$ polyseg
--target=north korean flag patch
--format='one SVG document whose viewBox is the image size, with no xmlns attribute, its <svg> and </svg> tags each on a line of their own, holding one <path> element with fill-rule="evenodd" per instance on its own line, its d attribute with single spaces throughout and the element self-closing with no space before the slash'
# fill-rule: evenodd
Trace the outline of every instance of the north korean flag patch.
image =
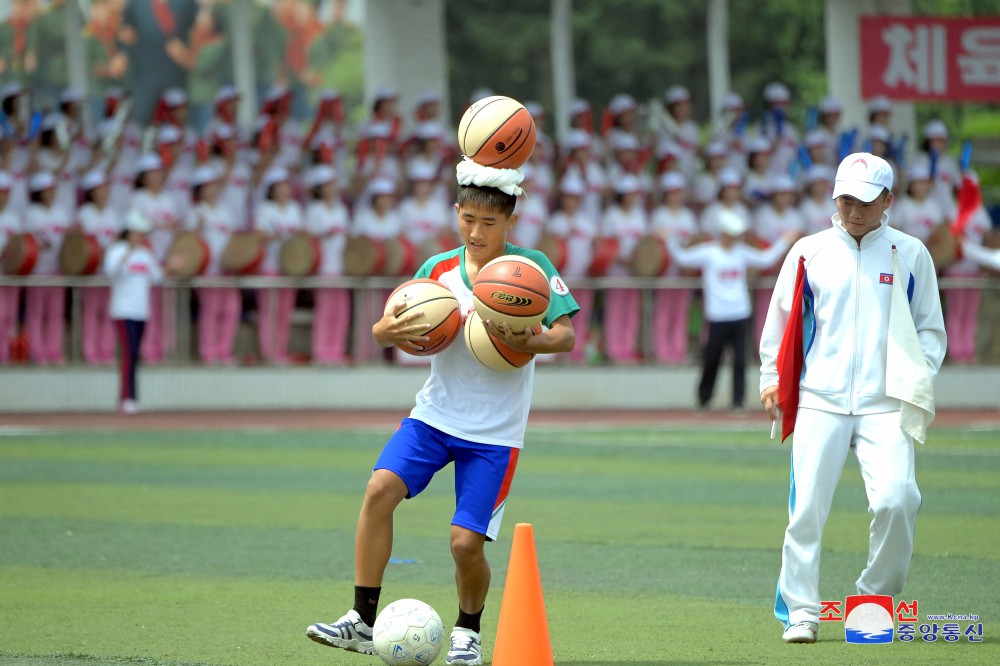
<svg viewBox="0 0 1000 666">
<path fill-rule="evenodd" d="M 892 285 L 893 283 L 893 273 L 880 273 L 880 277 L 879 281 L 881 284 L 885 284 Z"/>
</svg>

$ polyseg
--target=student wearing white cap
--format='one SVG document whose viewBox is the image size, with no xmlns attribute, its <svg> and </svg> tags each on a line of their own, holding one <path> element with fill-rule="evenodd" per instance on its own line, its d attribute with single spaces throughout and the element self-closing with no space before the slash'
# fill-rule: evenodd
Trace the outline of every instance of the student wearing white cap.
<svg viewBox="0 0 1000 666">
<path fill-rule="evenodd" d="M 976 363 L 976 344 L 981 294 L 979 287 L 960 287 L 943 290 L 946 313 L 946 328 L 948 332 L 948 360 L 954 363 Z M 984 236 L 992 227 L 993 222 L 985 206 L 981 203 L 970 213 L 958 239 L 964 252 L 960 252 L 957 261 L 944 269 L 943 276 L 949 278 L 967 278 L 981 276 L 980 266 L 995 268 L 995 258 L 992 262 L 980 251 Z M 978 185 L 978 175 L 971 170 L 964 173 L 963 177 Z M 961 213 L 952 219 L 960 219 Z"/>
<path fill-rule="evenodd" d="M 798 207 L 803 220 L 805 234 L 812 234 L 829 228 L 832 216 L 836 213 L 836 207 L 831 197 L 835 173 L 832 168 L 822 165 L 814 165 L 805 171 L 803 182 L 803 195 Z"/>
<path fill-rule="evenodd" d="M 690 92 L 685 86 L 675 85 L 667 89 L 664 95 L 666 115 L 663 119 L 663 125 L 657 133 L 657 140 L 670 139 L 680 147 L 681 151 L 679 158 L 678 169 L 688 178 L 693 177 L 700 138 L 700 131 L 697 124 L 692 120 L 693 108 L 693 100 Z"/>
<path fill-rule="evenodd" d="M 752 224 L 751 243 L 759 247 L 770 247 L 781 237 L 791 237 L 795 240 L 805 234 L 805 224 L 800 212 L 796 206 L 797 189 L 792 178 L 784 173 L 770 178 L 767 187 L 767 200 L 754 212 Z M 754 314 L 753 320 L 754 348 L 758 348 L 772 292 L 770 288 L 758 287 L 753 290 Z"/>
<path fill-rule="evenodd" d="M 773 147 L 771 141 L 761 135 L 746 142 L 747 164 L 742 186 L 743 200 L 751 209 L 755 209 L 767 200 L 769 186 L 772 175 Z"/>
<path fill-rule="evenodd" d="M 691 191 L 691 197 L 692 203 L 699 211 L 716 199 L 719 189 L 718 173 L 726 166 L 729 159 L 727 147 L 721 140 L 712 140 L 701 150 L 704 162 L 704 169 L 695 177 Z"/>
<path fill-rule="evenodd" d="M 842 104 L 835 98 L 831 96 L 826 96 L 817 104 L 818 122 L 816 128 L 807 133 L 804 143 L 808 148 L 819 151 L 821 146 L 826 159 L 820 160 L 813 158 L 813 164 L 829 164 L 839 157 L 841 138 L 840 123 L 843 112 Z"/>
<path fill-rule="evenodd" d="M 761 135 L 768 139 L 771 145 L 770 172 L 774 174 L 789 173 L 792 165 L 798 157 L 799 134 L 788 113 L 791 97 L 788 88 L 780 82 L 771 82 L 764 88 L 765 118 L 761 125 Z"/>
<path fill-rule="evenodd" d="M 193 206 L 188 213 L 185 226 L 189 230 L 199 233 L 208 247 L 209 260 L 204 273 L 207 276 L 222 276 L 221 257 L 231 239 L 233 233 L 241 229 L 243 221 L 237 219 L 222 199 L 223 173 L 213 165 L 205 165 L 195 170 L 191 177 L 191 198 Z M 202 287 L 198 289 L 198 342 L 199 354 L 203 362 L 210 365 L 231 365 L 235 363 L 233 348 L 241 314 L 241 300 L 239 288 L 228 286 L 224 287 Z"/>
<path fill-rule="evenodd" d="M 398 205 L 398 193 L 396 183 L 392 178 L 378 177 L 370 182 L 367 189 L 367 199 L 363 208 L 360 204 L 355 207 L 353 235 L 363 236 L 380 243 L 394 242 L 404 231 L 403 224 Z M 363 321 L 378 320 L 391 290 L 373 289 L 359 289 L 356 293 L 356 299 L 362 304 L 354 312 Z M 369 362 L 381 357 L 381 350 L 369 336 L 360 336 L 355 341 L 354 356 L 355 362 Z"/>
<path fill-rule="evenodd" d="M 19 323 L 18 319 L 21 290 L 20 286 L 0 286 L 0 367 L 9 363 L 10 341 L 16 334 Z M 6 171 L 0 171 L 0 254 L 12 236 L 23 232 L 22 216 L 15 213 L 10 203 L 10 195 L 14 182 Z"/>
<path fill-rule="evenodd" d="M 134 187 L 128 210 L 137 212 L 153 226 L 146 234 L 153 256 L 160 262 L 164 261 L 175 232 L 180 229 L 184 221 L 186 206 L 182 209 L 175 195 L 166 190 L 166 173 L 161 157 L 152 153 L 145 153 L 137 160 Z M 150 363 L 161 363 L 165 358 L 166 350 L 173 347 L 173 312 L 170 308 L 171 298 L 167 297 L 163 288 L 157 286 L 152 288 L 150 295 L 150 313 L 144 329 L 143 344 L 141 351 L 143 361 Z M 165 308 L 171 311 L 165 314 Z"/>
<path fill-rule="evenodd" d="M 50 172 L 41 171 L 33 174 L 29 180 L 30 204 L 25 216 L 25 231 L 32 233 L 39 242 L 40 248 L 33 274 L 43 276 L 60 274 L 59 252 L 64 236 L 72 221 L 72 212 L 56 205 L 56 194 L 57 180 Z M 31 359 L 37 363 L 60 364 L 64 362 L 63 352 L 64 316 L 66 291 L 64 287 L 34 286 L 26 289 L 26 302 L 25 325 Z"/>
<path fill-rule="evenodd" d="M 711 236 L 716 237 L 720 232 L 719 216 L 724 212 L 731 212 L 744 219 L 749 228 L 751 220 L 751 213 L 741 200 L 742 184 L 742 179 L 738 171 L 729 167 L 724 167 L 718 174 L 719 188 L 717 198 L 702 211 L 700 219 L 702 230 Z"/>
<path fill-rule="evenodd" d="M 919 239 L 926 244 L 935 228 L 948 221 L 948 215 L 937 200 L 932 195 L 933 184 L 929 166 L 924 162 L 915 162 L 906 170 L 906 180 L 905 193 L 894 202 L 893 213 L 890 223 L 891 226 Z"/>
<path fill-rule="evenodd" d="M 526 196 L 518 197 L 514 212 L 518 215 L 517 222 L 510 231 L 510 241 L 516 245 L 533 249 L 537 248 L 542 237 L 549 214 L 548 196 L 546 192 L 537 190 L 534 176 L 537 170 L 533 162 L 529 161 L 520 167 L 520 171 L 524 174 L 524 179 L 521 184 Z"/>
<path fill-rule="evenodd" d="M 608 276 L 626 276 L 632 274 L 628 263 L 638 242 L 649 230 L 649 220 L 644 205 L 646 193 L 639 178 L 632 175 L 622 175 L 614 184 L 615 198 L 605 211 L 602 226 L 602 235 L 617 238 L 619 242 L 619 260 L 608 269 Z M 641 318 L 641 290 L 634 288 L 614 288 L 605 291 L 603 324 L 602 328 L 606 354 L 612 362 L 620 364 L 634 364 L 639 362 L 642 356 L 638 347 Z"/>
<path fill-rule="evenodd" d="M 912 557 L 915 521 L 922 499 L 915 480 L 914 441 L 923 442 L 934 413 L 933 381 L 945 355 L 946 337 L 934 265 L 922 242 L 887 225 L 893 201 L 891 167 L 883 160 L 866 152 L 847 155 L 837 170 L 833 196 L 838 209 L 830 229 L 798 240 L 787 255 L 778 277 L 761 344 L 761 402 L 772 420 L 782 420 L 782 440 L 793 431 L 788 526 L 785 533 L 774 611 L 783 628 L 782 640 L 791 643 L 815 643 L 820 616 L 819 569 L 823 528 L 849 451 L 853 449 L 861 469 L 872 517 L 867 564 L 855 584 L 859 594 L 900 595 Z"/>
<path fill-rule="evenodd" d="M 454 243 L 453 232 L 449 229 L 448 221 L 451 217 L 449 207 L 438 191 L 438 187 L 440 183 L 438 165 L 425 160 L 410 159 L 406 171 L 408 186 L 408 193 L 399 204 L 399 212 L 403 233 L 416 247 L 430 239 L 445 235 L 450 241 L 449 249 Z"/>
<path fill-rule="evenodd" d="M 576 278 L 587 277 L 594 250 L 593 243 L 599 232 L 600 217 L 590 212 L 582 205 L 588 189 L 585 182 L 577 175 L 570 173 L 563 177 L 558 189 L 558 203 L 546 226 L 546 232 L 564 240 L 566 247 L 566 264 L 559 269 L 562 276 L 571 282 Z M 591 325 L 595 296 L 594 289 L 574 287 L 573 294 L 580 310 L 571 320 L 577 344 L 567 356 L 573 364 L 586 362 L 588 352 L 594 352 L 591 337 Z"/>
<path fill-rule="evenodd" d="M 29 204 L 28 180 L 32 169 L 32 164 L 35 153 L 35 143 L 28 139 L 30 110 L 26 108 L 29 102 L 22 84 L 11 82 L 0 88 L 0 108 L 8 123 L 10 137 L 5 147 L 8 151 L 4 158 L 3 167 L 12 179 L 8 204 L 14 211 L 23 212 Z"/>
<path fill-rule="evenodd" d="M 115 241 L 120 231 L 120 214 L 109 206 L 110 187 L 107 176 L 99 170 L 90 170 L 80 180 L 85 203 L 76 211 L 76 224 L 81 231 L 95 239 L 103 252 Z M 90 364 L 111 365 L 115 360 L 115 331 L 109 315 L 110 292 L 107 287 L 85 287 L 82 291 L 82 348 L 84 360 Z"/>
<path fill-rule="evenodd" d="M 563 141 L 561 148 L 565 158 L 561 179 L 575 178 L 584 184 L 586 190 L 581 205 L 588 216 L 597 218 L 601 216 L 610 191 L 610 182 L 606 171 L 600 162 L 596 159 L 592 150 L 593 140 L 590 134 L 582 130 L 575 129 L 568 132 Z"/>
<path fill-rule="evenodd" d="M 777 261 L 789 248 L 789 238 L 781 237 L 767 250 L 754 249 L 741 240 L 748 229 L 746 219 L 732 212 L 723 210 L 718 217 L 719 233 L 717 239 L 686 248 L 677 235 L 668 237 L 668 247 L 674 261 L 682 267 L 701 269 L 704 318 L 708 328 L 697 397 L 699 409 L 707 409 L 711 403 L 722 355 L 726 347 L 731 349 L 733 357 L 733 380 L 731 405 L 734 410 L 742 410 L 745 394 L 745 371 L 748 329 L 752 307 L 747 284 L 748 269 L 766 267 Z"/>
<path fill-rule="evenodd" d="M 220 174 L 221 183 L 220 204 L 228 210 L 237 230 L 245 230 L 250 226 L 249 214 L 253 172 L 248 152 L 241 149 L 238 131 L 235 126 L 224 124 L 217 124 L 208 138 L 209 146 L 209 160 L 205 163 Z"/>
<path fill-rule="evenodd" d="M 111 280 L 109 313 L 117 329 L 120 348 L 120 378 L 119 411 L 125 414 L 133 414 L 139 412 L 136 375 L 144 329 L 151 313 L 150 291 L 152 286 L 162 281 L 163 273 L 160 263 L 148 247 L 146 236 L 152 228 L 151 222 L 135 209 L 126 214 L 124 228 L 117 241 L 108 248 L 103 257 L 102 272 Z"/>
<path fill-rule="evenodd" d="M 305 230 L 321 243 L 321 262 L 318 273 L 323 276 L 338 277 L 343 275 L 344 254 L 348 236 L 351 232 L 351 213 L 341 200 L 337 173 L 331 166 L 319 165 L 314 167 L 305 175 L 310 199 L 305 211 Z M 349 362 L 348 349 L 351 320 L 351 291 L 345 288 L 324 287 L 315 289 L 312 330 L 312 363 L 323 365 L 344 365 Z"/>
<path fill-rule="evenodd" d="M 33 172 L 45 172 L 51 174 L 56 180 L 55 206 L 70 212 L 76 209 L 77 202 L 78 172 L 82 166 L 74 154 L 65 119 L 57 113 L 48 113 L 42 118 L 38 140 L 38 147 L 34 160 Z"/>
<path fill-rule="evenodd" d="M 260 272 L 264 275 L 275 276 L 279 274 L 279 258 L 281 245 L 290 236 L 303 228 L 303 215 L 301 207 L 292 197 L 292 186 L 290 173 L 283 167 L 273 167 L 265 173 L 262 184 L 265 192 L 265 199 L 257 207 L 254 219 L 254 227 L 266 242 L 264 257 Z M 288 344 L 291 327 L 291 318 L 295 302 L 296 290 L 292 288 L 266 288 L 257 290 L 257 318 L 261 360 L 284 366 L 289 363 Z"/>
<path fill-rule="evenodd" d="M 680 364 L 686 362 L 688 353 L 688 329 L 692 291 L 688 288 L 663 288 L 656 290 L 653 308 L 652 333 L 652 350 L 657 361 L 669 364 Z M 687 183 L 683 175 L 678 172 L 668 172 L 660 178 L 661 199 L 658 206 L 653 210 L 651 218 L 651 232 L 660 236 L 665 240 L 672 238 L 685 248 L 699 237 L 699 230 L 694 212 L 685 205 Z M 681 267 L 672 263 L 665 274 L 670 277 L 681 276 Z"/>
<path fill-rule="evenodd" d="M 931 195 L 948 214 L 953 216 L 955 212 L 955 191 L 961 182 L 961 171 L 957 161 L 948 151 L 950 139 L 947 127 L 941 120 L 934 119 L 925 124 L 922 131 L 923 139 L 920 153 L 913 159 L 913 164 L 922 164 L 928 168 L 933 185 Z"/>
<path fill-rule="evenodd" d="M 602 119 L 601 128 L 605 146 L 609 154 L 611 145 L 619 141 L 621 135 L 629 135 L 634 138 L 638 139 L 638 111 L 639 107 L 634 97 L 626 93 L 620 93 L 613 96 L 605 109 Z"/>
</svg>

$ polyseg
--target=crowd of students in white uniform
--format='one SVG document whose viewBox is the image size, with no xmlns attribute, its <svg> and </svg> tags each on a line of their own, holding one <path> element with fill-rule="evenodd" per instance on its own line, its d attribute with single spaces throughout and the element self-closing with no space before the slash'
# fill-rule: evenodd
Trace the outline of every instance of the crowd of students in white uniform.
<svg viewBox="0 0 1000 666">
<path fill-rule="evenodd" d="M 247 132 L 236 125 L 239 92 L 230 87 L 218 91 L 211 120 L 200 135 L 187 124 L 188 99 L 181 89 L 164 90 L 151 123 L 141 127 L 130 118 L 128 94 L 114 89 L 103 98 L 103 115 L 88 129 L 81 122 L 84 94 L 68 88 L 59 99 L 58 110 L 32 115 L 27 90 L 12 82 L 0 90 L 4 122 L 0 168 L 0 244 L 25 231 L 41 240 L 34 275 L 59 275 L 59 246 L 67 231 L 81 229 L 106 247 L 119 235 L 130 210 L 150 221 L 148 241 L 154 257 L 163 263 L 176 232 L 199 231 L 210 250 L 205 275 L 223 275 L 220 257 L 235 232 L 257 229 L 266 247 L 257 273 L 279 275 L 278 251 L 283 240 L 303 230 L 321 241 L 320 276 L 343 276 L 346 239 L 359 235 L 386 242 L 405 236 L 412 246 L 454 247 L 454 164 L 460 156 L 451 130 L 440 122 L 440 96 L 427 92 L 409 112 L 400 112 L 395 91 L 378 91 L 367 119 L 352 127 L 340 95 L 329 90 L 320 96 L 313 119 L 293 119 L 291 91 L 278 86 L 268 92 L 256 121 Z M 868 101 L 869 125 L 856 129 L 840 125 L 841 108 L 836 99 L 824 98 L 810 112 L 809 129 L 795 123 L 799 110 L 785 85 L 773 83 L 764 88 L 764 113 L 751 124 L 741 97 L 727 95 L 719 124 L 706 128 L 694 121 L 692 96 L 684 86 L 670 86 L 659 106 L 640 105 L 630 94 L 615 94 L 599 113 L 584 99 L 573 102 L 568 134 L 558 143 L 546 133 L 546 110 L 527 102 L 539 130 L 537 147 L 525 170 L 525 191 L 510 243 L 533 248 L 559 237 L 565 253 L 558 267 L 569 282 L 591 275 L 604 238 L 617 238 L 616 256 L 601 266 L 600 275 L 630 276 L 634 247 L 658 235 L 676 256 L 689 244 L 718 237 L 736 216 L 748 230 L 742 241 L 760 247 L 826 228 L 835 209 L 830 198 L 835 164 L 846 153 L 864 149 L 892 161 L 899 186 L 889 223 L 926 241 L 935 227 L 954 220 L 961 173 L 944 124 L 936 120 L 923 126 L 914 159 L 902 165 L 903 138 L 892 133 L 892 104 L 880 97 Z M 614 363 L 687 363 L 692 355 L 688 347 L 692 289 L 657 289 L 646 350 L 642 345 L 642 301 L 639 289 L 573 289 L 582 311 L 574 319 L 578 344 L 565 362 L 582 363 L 596 352 Z M 237 327 L 255 308 L 260 360 L 277 364 L 291 363 L 289 344 L 295 289 L 259 289 L 255 300 L 244 299 L 238 286 L 197 289 L 198 352 L 206 364 L 234 364 Z M 0 364 L 9 362 L 10 340 L 22 330 L 33 363 L 64 363 L 66 288 L 0 286 Z M 364 363 L 381 357 L 381 349 L 351 335 L 352 304 L 360 294 L 339 288 L 321 288 L 302 301 L 312 305 L 311 361 L 322 364 Z M 115 354 L 107 288 L 83 289 L 82 351 L 87 364 L 111 364 Z M 979 291 L 956 288 L 945 293 L 951 361 L 974 361 Z M 175 343 L 171 290 L 153 288 L 141 356 L 145 362 L 162 362 Z M 758 340 L 770 291 L 757 288 L 753 299 L 754 329 Z M 991 224 L 984 208 L 967 225 L 965 235 L 978 241 Z M 977 275 L 977 267 L 965 259 L 946 268 L 944 275 Z M 741 312 L 712 312 L 717 321 L 746 316 Z M 686 274 L 675 256 L 665 275 Z M 748 276 L 721 269 L 728 279 L 745 283 Z M 469 103 L 491 92 L 474 92 Z"/>
</svg>

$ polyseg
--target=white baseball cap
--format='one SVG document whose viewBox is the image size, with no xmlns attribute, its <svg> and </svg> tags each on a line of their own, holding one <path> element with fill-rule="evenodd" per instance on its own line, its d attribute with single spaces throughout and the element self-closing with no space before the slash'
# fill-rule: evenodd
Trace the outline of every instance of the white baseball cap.
<svg viewBox="0 0 1000 666">
<path fill-rule="evenodd" d="M 29 179 L 29 190 L 32 192 L 37 192 L 56 186 L 56 181 L 53 175 L 46 171 L 41 171 L 33 174 Z"/>
<path fill-rule="evenodd" d="M 868 137 L 869 141 L 879 141 L 887 144 L 890 142 L 891 136 L 889 130 L 880 124 L 872 124 L 869 128 Z"/>
<path fill-rule="evenodd" d="M 104 172 L 98 169 L 92 169 L 84 174 L 80 181 L 80 187 L 85 192 L 96 188 L 107 183 L 107 178 Z"/>
<path fill-rule="evenodd" d="M 665 92 L 665 100 L 668 105 L 691 100 L 691 96 L 690 92 L 686 87 L 679 85 L 673 85 Z"/>
<path fill-rule="evenodd" d="M 431 162 L 423 159 L 414 159 L 409 162 L 406 170 L 407 178 L 412 181 L 434 181 L 437 177 L 437 170 Z"/>
<path fill-rule="evenodd" d="M 815 146 L 826 145 L 826 136 L 824 132 L 815 128 L 807 133 L 803 142 L 806 147 L 810 148 Z"/>
<path fill-rule="evenodd" d="M 219 169 L 209 165 L 204 165 L 196 169 L 192 175 L 191 180 L 192 187 L 200 186 L 220 180 L 222 175 Z"/>
<path fill-rule="evenodd" d="M 385 177 L 377 177 L 370 182 L 368 191 L 371 196 L 386 195 L 391 195 L 396 193 L 396 187 L 395 183 L 392 179 Z"/>
<path fill-rule="evenodd" d="M 414 136 L 418 139 L 423 141 L 432 140 L 443 140 L 447 133 L 441 123 L 434 121 L 426 121 L 417 125 L 414 131 Z"/>
<path fill-rule="evenodd" d="M 641 180 L 633 174 L 624 174 L 617 179 L 614 183 L 614 191 L 619 194 L 639 193 L 644 191 Z"/>
<path fill-rule="evenodd" d="M 745 145 L 746 151 L 749 153 L 770 152 L 772 148 L 771 143 L 766 137 L 758 136 L 749 140 Z"/>
<path fill-rule="evenodd" d="M 286 182 L 290 180 L 290 175 L 287 169 L 280 166 L 269 168 L 265 173 L 263 179 L 263 183 L 266 188 L 282 182 Z"/>
<path fill-rule="evenodd" d="M 162 169 L 163 165 L 161 158 L 157 155 L 153 153 L 145 153 L 138 158 L 136 165 L 136 171 L 137 175 L 150 171 Z"/>
<path fill-rule="evenodd" d="M 617 116 L 627 111 L 632 110 L 637 108 L 637 102 L 632 96 L 624 93 L 621 93 L 614 96 L 609 103 L 609 109 L 612 114 Z"/>
<path fill-rule="evenodd" d="M 138 211 L 133 209 L 126 215 L 125 224 L 125 229 L 129 231 L 134 231 L 144 233 L 149 233 L 153 227 L 152 222 L 144 215 Z"/>
<path fill-rule="evenodd" d="M 337 171 L 328 165 L 319 165 L 314 167 L 307 173 L 306 180 L 307 186 L 311 188 L 337 181 Z"/>
<path fill-rule="evenodd" d="M 9 174 L 5 171 L 0 171 L 0 191 L 8 191 L 12 188 L 13 184 L 13 180 Z"/>
<path fill-rule="evenodd" d="M 892 103 L 886 96 L 874 96 L 868 103 L 868 113 L 892 113 Z"/>
<path fill-rule="evenodd" d="M 723 111 L 732 111 L 745 109 L 745 105 L 744 101 L 740 95 L 734 92 L 728 92 L 723 98 L 721 107 Z"/>
<path fill-rule="evenodd" d="M 591 137 L 587 132 L 581 129 L 574 129 L 567 132 L 566 136 L 562 144 L 563 149 L 567 151 L 572 151 L 581 148 L 590 147 L 591 143 Z"/>
<path fill-rule="evenodd" d="M 720 140 L 710 141 L 704 148 L 705 157 L 726 157 L 728 150 L 726 144 Z"/>
<path fill-rule="evenodd" d="M 773 175 L 769 180 L 768 185 L 768 193 L 794 192 L 797 191 L 795 183 L 791 176 L 787 174 L 782 173 Z"/>
<path fill-rule="evenodd" d="M 633 134 L 625 132 L 616 132 L 611 139 L 611 146 L 612 150 L 629 150 L 636 151 L 640 149 L 640 144 L 638 138 Z"/>
<path fill-rule="evenodd" d="M 911 182 L 916 181 L 931 180 L 931 174 L 929 166 L 926 162 L 917 162 L 912 164 L 907 171 L 907 179 Z"/>
<path fill-rule="evenodd" d="M 188 101 L 187 94 L 180 88 L 173 87 L 164 91 L 161 97 L 162 100 L 165 105 L 170 108 L 174 108 L 187 105 Z"/>
<path fill-rule="evenodd" d="M 664 138 L 659 141 L 656 147 L 656 155 L 657 159 L 663 159 L 668 156 L 672 156 L 675 158 L 680 158 L 684 153 L 683 148 L 670 138 Z"/>
<path fill-rule="evenodd" d="M 544 107 L 538 101 L 526 101 L 523 105 L 530 115 L 534 118 L 543 118 L 545 115 Z"/>
<path fill-rule="evenodd" d="M 228 101 L 238 99 L 241 97 L 239 91 L 232 85 L 226 85 L 221 87 L 215 96 L 214 103 L 217 104 Z"/>
<path fill-rule="evenodd" d="M 660 181 L 660 187 L 665 192 L 676 191 L 685 189 L 687 184 L 684 175 L 676 171 L 668 171 L 661 176 Z"/>
<path fill-rule="evenodd" d="M 7 100 L 5 99 L 23 94 L 25 91 L 24 87 L 19 83 L 15 82 L 11 82 L 4 85 L 0 90 L 0 99 Z"/>
<path fill-rule="evenodd" d="M 591 106 L 587 100 L 580 98 L 576 98 L 571 103 L 569 109 L 569 115 L 573 117 L 590 110 Z"/>
<path fill-rule="evenodd" d="M 472 104 L 488 97 L 494 96 L 496 94 L 492 89 L 483 87 L 475 90 L 470 94 L 469 103 Z"/>
<path fill-rule="evenodd" d="M 735 169 L 731 167 L 724 167 L 719 172 L 717 176 L 719 187 L 739 187 L 742 183 L 742 178 L 739 172 Z"/>
<path fill-rule="evenodd" d="M 723 233 L 732 236 L 738 236 L 744 233 L 748 230 L 748 223 L 743 217 L 732 211 L 723 208 L 719 210 L 717 221 L 719 228 Z"/>
<path fill-rule="evenodd" d="M 832 169 L 825 165 L 816 164 L 810 167 L 806 172 L 805 177 L 806 183 L 825 182 L 830 182 L 834 180 L 834 173 Z"/>
<path fill-rule="evenodd" d="M 790 93 L 787 87 L 783 84 L 779 82 L 772 82 L 767 85 L 764 90 L 764 100 L 770 103 L 788 103 L 790 100 Z"/>
<path fill-rule="evenodd" d="M 836 199 L 841 196 L 850 196 L 866 203 L 873 201 L 881 194 L 884 189 L 892 190 L 893 180 L 893 174 L 891 166 L 883 159 L 869 153 L 855 153 L 844 157 L 837 170 L 832 198 Z"/>
<path fill-rule="evenodd" d="M 935 119 L 926 123 L 923 129 L 923 134 L 926 139 L 943 139 L 948 137 L 948 131 L 946 125 L 940 120 Z"/>
<path fill-rule="evenodd" d="M 182 135 L 179 129 L 173 125 L 161 125 L 156 135 L 156 141 L 158 145 L 162 145 L 173 144 L 181 141 Z"/>
<path fill-rule="evenodd" d="M 835 98 L 831 96 L 827 96 L 822 99 L 819 104 L 818 107 L 819 112 L 825 114 L 840 114 L 843 110 L 841 103 Z"/>
<path fill-rule="evenodd" d="M 59 104 L 74 103 L 78 103 L 83 101 L 87 98 L 84 93 L 80 88 L 73 86 L 69 86 L 62 91 L 59 96 Z"/>
</svg>

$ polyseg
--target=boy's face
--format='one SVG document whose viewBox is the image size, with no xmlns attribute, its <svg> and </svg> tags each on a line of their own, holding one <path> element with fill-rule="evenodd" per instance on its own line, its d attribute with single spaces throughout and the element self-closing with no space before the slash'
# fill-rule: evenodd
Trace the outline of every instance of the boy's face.
<svg viewBox="0 0 1000 666">
<path fill-rule="evenodd" d="M 473 204 L 461 206 L 456 205 L 459 233 L 466 248 L 467 255 L 477 261 L 480 265 L 504 254 L 508 234 L 518 217 L 517 212 L 508 217 L 501 211 Z"/>
<path fill-rule="evenodd" d="M 866 234 L 880 227 L 882 214 L 891 206 L 893 198 L 892 193 L 883 193 L 870 202 L 863 202 L 858 199 L 848 195 L 839 196 L 836 200 L 836 206 L 844 228 L 855 238 L 860 239 Z"/>
</svg>

